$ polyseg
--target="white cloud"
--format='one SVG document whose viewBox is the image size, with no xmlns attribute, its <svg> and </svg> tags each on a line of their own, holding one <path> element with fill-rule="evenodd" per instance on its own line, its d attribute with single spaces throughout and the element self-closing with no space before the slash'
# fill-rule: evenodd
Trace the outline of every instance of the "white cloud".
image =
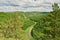
<svg viewBox="0 0 60 40">
<path fill-rule="evenodd" d="M 52 6 L 51 6 L 54 2 L 59 3 L 59 7 L 60 5 L 60 0 L 0 0 L 0 11 L 51 11 L 52 10 Z M 18 5 L 18 6 L 17 7 L 17 5 Z"/>
</svg>

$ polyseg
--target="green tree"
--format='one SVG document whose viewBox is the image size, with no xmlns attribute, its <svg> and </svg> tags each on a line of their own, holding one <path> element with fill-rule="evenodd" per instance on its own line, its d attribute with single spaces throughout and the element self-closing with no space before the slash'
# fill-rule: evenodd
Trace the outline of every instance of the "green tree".
<svg viewBox="0 0 60 40">
<path fill-rule="evenodd" d="M 38 21 L 36 25 L 34 27 L 31 32 L 32 37 L 36 39 L 37 40 L 60 40 L 60 29 L 59 31 L 60 27 L 60 13 L 59 15 L 60 12 L 58 4 L 54 3 L 54 5 L 52 5 L 53 11 L 51 12 L 48 13 L 50 14 L 45 14 L 47 15 L 43 17 L 45 18 L 41 18 L 40 21 Z"/>
<path fill-rule="evenodd" d="M 59 7 L 57 3 L 54 3 L 54 5 L 52 5 L 53 11 L 55 11 L 59 9 Z"/>
</svg>

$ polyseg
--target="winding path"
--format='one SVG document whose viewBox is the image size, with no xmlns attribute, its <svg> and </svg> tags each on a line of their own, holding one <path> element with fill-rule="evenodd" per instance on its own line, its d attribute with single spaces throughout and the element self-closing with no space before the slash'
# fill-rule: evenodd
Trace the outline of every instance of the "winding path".
<svg viewBox="0 0 60 40">
<path fill-rule="evenodd" d="M 31 25 L 30 27 L 26 29 L 22 39 L 20 40 L 30 40 L 31 36 L 31 33 L 32 29 L 36 23 L 35 21 L 35 24 Z M 26 18 L 27 18 L 24 14 L 22 15 Z M 30 19 L 29 18 L 29 20 L 30 20 Z"/>
</svg>

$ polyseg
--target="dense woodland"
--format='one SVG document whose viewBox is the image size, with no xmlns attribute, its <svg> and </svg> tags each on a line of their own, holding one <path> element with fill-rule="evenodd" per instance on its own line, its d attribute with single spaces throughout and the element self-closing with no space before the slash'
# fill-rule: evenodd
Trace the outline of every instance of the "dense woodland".
<svg viewBox="0 0 60 40">
<path fill-rule="evenodd" d="M 52 5 L 53 11 L 48 13 L 48 14 L 43 17 L 41 17 L 39 21 L 38 20 L 36 24 L 32 30 L 31 34 L 33 38 L 36 38 L 33 40 L 60 40 L 60 10 L 58 4 L 54 3 L 54 5 Z M 36 22 L 33 18 L 32 20 L 34 20 Z"/>
<path fill-rule="evenodd" d="M 53 11 L 49 12 L 0 12 L 0 40 L 60 40 L 60 10 L 58 4 L 55 3 L 52 5 Z"/>
</svg>

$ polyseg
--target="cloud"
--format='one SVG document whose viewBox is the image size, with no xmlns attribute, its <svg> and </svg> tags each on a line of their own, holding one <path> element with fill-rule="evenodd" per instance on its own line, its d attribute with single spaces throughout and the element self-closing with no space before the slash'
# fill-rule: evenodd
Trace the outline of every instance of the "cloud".
<svg viewBox="0 0 60 40">
<path fill-rule="evenodd" d="M 44 12 L 53 10 L 52 9 L 52 5 L 54 2 L 59 3 L 59 7 L 60 5 L 60 0 L 0 0 L 0 11 L 39 11 Z"/>
</svg>

